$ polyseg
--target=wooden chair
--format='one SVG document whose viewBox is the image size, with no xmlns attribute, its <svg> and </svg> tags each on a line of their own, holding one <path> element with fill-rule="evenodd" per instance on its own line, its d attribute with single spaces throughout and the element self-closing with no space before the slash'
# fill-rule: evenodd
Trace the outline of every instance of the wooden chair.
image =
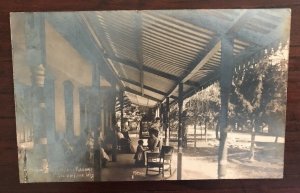
<svg viewBox="0 0 300 193">
<path fill-rule="evenodd" d="M 165 171 L 169 171 L 170 173 L 170 177 L 172 174 L 172 156 L 174 151 L 174 147 L 170 146 L 162 146 L 160 153 L 160 161 L 162 164 L 162 174 L 163 178 L 164 176 Z"/>
<path fill-rule="evenodd" d="M 162 147 L 159 153 L 149 152 L 148 151 L 146 156 L 147 158 L 146 174 L 147 176 L 149 171 L 153 171 L 158 172 L 159 175 L 162 171 L 162 174 L 163 178 L 164 176 L 165 171 L 169 171 L 171 177 L 172 171 L 172 157 L 174 149 L 172 146 L 162 146 Z"/>
<path fill-rule="evenodd" d="M 146 167 L 146 174 L 147 176 L 149 171 L 158 172 L 158 174 L 160 174 L 163 168 L 162 162 L 160 160 L 160 153 L 158 152 L 146 152 L 146 162 L 147 160 Z"/>
</svg>

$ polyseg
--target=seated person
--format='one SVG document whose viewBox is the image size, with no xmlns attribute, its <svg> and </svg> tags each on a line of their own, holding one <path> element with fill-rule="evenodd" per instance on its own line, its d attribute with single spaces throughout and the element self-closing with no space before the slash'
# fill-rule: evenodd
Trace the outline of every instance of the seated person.
<svg viewBox="0 0 300 193">
<path fill-rule="evenodd" d="M 124 139 L 124 135 L 119 131 L 118 130 L 116 134 L 118 141 L 122 139 L 123 137 Z"/>
<path fill-rule="evenodd" d="M 103 148 L 100 148 L 100 156 L 102 164 L 102 167 L 106 167 L 107 162 L 110 161 L 110 158 Z"/>
<path fill-rule="evenodd" d="M 111 154 L 113 150 L 113 147 L 116 142 L 115 134 L 114 133 L 111 129 L 107 129 L 106 131 L 106 135 L 104 137 L 103 132 L 100 132 L 100 142 L 101 146 L 105 151 L 107 154 Z"/>
<path fill-rule="evenodd" d="M 90 162 L 91 163 L 94 159 L 94 134 L 91 130 L 90 132 L 89 130 L 86 143 L 87 151 L 87 156 L 88 154 L 87 158 L 88 162 Z"/>
<path fill-rule="evenodd" d="M 151 132 L 150 134 L 150 138 L 148 140 L 148 149 L 151 151 L 159 151 L 160 149 L 160 140 L 156 137 L 154 132 Z"/>
<path fill-rule="evenodd" d="M 146 148 L 143 147 L 143 140 L 139 140 L 138 143 L 137 149 L 134 157 L 135 161 L 135 164 L 138 166 L 144 166 L 145 164 L 145 154 Z"/>
<path fill-rule="evenodd" d="M 131 146 L 131 141 L 125 138 L 123 134 L 119 131 L 115 134 L 117 135 L 118 143 L 118 147 L 119 147 L 118 149 L 123 153 L 132 153 Z"/>
<path fill-rule="evenodd" d="M 156 117 L 152 124 L 152 128 L 153 127 L 158 130 L 160 130 L 161 125 L 160 118 L 158 117 Z"/>
<path fill-rule="evenodd" d="M 161 130 L 160 118 L 157 117 L 153 123 L 152 122 L 151 129 L 153 133 L 154 131 L 155 136 L 158 137 L 159 133 Z"/>
<path fill-rule="evenodd" d="M 109 154 L 111 153 L 112 147 L 110 139 L 106 136 L 104 134 L 101 130 L 98 138 L 98 142 L 100 146 L 100 155 L 102 166 L 102 167 L 106 167 L 107 162 L 111 160 L 110 159 Z"/>
</svg>

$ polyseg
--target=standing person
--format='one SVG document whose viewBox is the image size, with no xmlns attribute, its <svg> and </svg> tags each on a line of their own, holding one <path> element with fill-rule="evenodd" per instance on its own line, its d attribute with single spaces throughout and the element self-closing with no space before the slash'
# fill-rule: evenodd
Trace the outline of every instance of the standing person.
<svg viewBox="0 0 300 193">
<path fill-rule="evenodd" d="M 150 151 L 159 151 L 160 149 L 160 140 L 156 136 L 152 130 L 150 133 L 150 138 L 148 140 L 148 147 Z"/>
<path fill-rule="evenodd" d="M 87 158 L 89 163 L 92 163 L 94 159 L 94 132 L 90 130 L 89 129 L 86 143 L 87 148 L 88 156 Z"/>
<path fill-rule="evenodd" d="M 121 131 L 125 139 L 128 139 L 126 140 L 131 141 L 130 137 L 129 136 L 129 129 L 128 122 L 126 119 L 123 124 L 123 128 L 122 126 Z"/>
<path fill-rule="evenodd" d="M 151 126 L 152 129 L 156 137 L 158 137 L 161 130 L 161 126 L 160 119 L 159 117 L 156 117 L 152 125 Z"/>
<path fill-rule="evenodd" d="M 135 160 L 135 164 L 138 166 L 145 166 L 145 154 L 146 148 L 143 147 L 143 140 L 139 139 L 141 140 L 138 140 L 138 144 L 136 152 L 134 158 Z"/>
</svg>

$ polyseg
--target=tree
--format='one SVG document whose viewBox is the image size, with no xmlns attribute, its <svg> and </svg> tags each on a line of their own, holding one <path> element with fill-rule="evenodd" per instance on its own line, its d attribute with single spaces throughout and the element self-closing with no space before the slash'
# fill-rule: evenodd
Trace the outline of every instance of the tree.
<svg viewBox="0 0 300 193">
<path fill-rule="evenodd" d="M 239 116 L 245 116 L 250 128 L 248 128 L 251 132 L 250 160 L 254 159 L 255 133 L 258 132 L 263 122 L 267 122 L 268 125 L 274 127 L 273 121 L 275 116 L 277 121 L 279 117 L 284 117 L 286 96 L 286 83 L 287 61 L 285 56 L 287 53 L 286 48 L 279 47 L 276 52 L 272 49 L 271 53 L 265 52 L 263 59 L 251 65 L 245 66 L 236 71 L 233 80 L 234 95 L 232 101 L 237 104 L 235 110 Z M 276 133 L 281 133 L 277 131 Z"/>
<path fill-rule="evenodd" d="M 207 140 L 207 135 L 208 123 L 211 122 L 216 122 L 216 117 L 218 116 L 220 105 L 220 88 L 219 83 L 215 83 L 204 89 L 198 92 L 191 97 L 187 99 L 186 100 L 188 104 L 189 104 L 187 108 L 189 117 L 189 123 L 194 125 L 194 145 L 196 148 L 196 131 L 198 123 L 200 125 L 201 133 L 201 140 L 202 138 L 202 125 L 204 125 L 205 132 L 204 130 L 204 133 L 206 142 Z"/>
</svg>

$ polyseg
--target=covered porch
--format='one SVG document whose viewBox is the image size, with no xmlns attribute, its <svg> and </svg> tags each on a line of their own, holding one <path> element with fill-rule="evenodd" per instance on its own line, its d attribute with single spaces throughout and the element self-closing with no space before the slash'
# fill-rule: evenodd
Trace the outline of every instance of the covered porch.
<svg viewBox="0 0 300 193">
<path fill-rule="evenodd" d="M 56 123 L 45 128 L 40 125 L 34 128 L 40 132 L 34 132 L 34 140 L 39 141 L 43 138 L 48 138 L 47 143 L 40 143 L 41 148 L 47 149 L 47 154 L 43 155 L 49 164 L 49 170 L 56 167 L 57 160 L 53 159 L 59 147 L 54 148 L 49 146 L 59 141 L 70 146 L 70 158 L 74 156 L 74 152 L 80 151 L 89 135 L 93 140 L 93 149 L 99 151 L 101 145 L 96 143 L 101 134 L 108 136 L 110 132 L 117 132 L 114 129 L 118 122 L 121 132 L 129 119 L 136 118 L 137 127 L 129 131 L 132 146 L 136 148 L 138 139 L 142 138 L 142 115 L 149 115 L 149 123 L 159 116 L 161 125 L 160 134 L 162 144 L 175 147 L 172 175 L 166 177 L 145 175 L 145 168 L 134 167 L 133 153 L 120 153 L 116 142 L 113 142 L 109 162 L 103 168 L 99 154 L 95 153 L 91 167 L 93 171 L 93 181 L 163 180 L 235 178 L 232 169 L 233 165 L 228 167 L 228 136 L 235 136 L 230 133 L 228 109 L 233 89 L 233 80 L 236 74 L 249 70 L 278 50 L 288 45 L 290 13 L 287 9 L 269 10 L 259 10 L 191 10 L 161 11 L 101 11 L 97 12 L 37 13 L 26 15 L 24 25 L 26 32 L 38 35 L 38 42 L 33 35 L 24 36 L 31 71 L 37 78 L 30 84 L 39 95 L 35 101 L 41 108 L 33 113 L 39 121 L 45 120 Z M 185 110 L 192 105 L 192 98 L 195 94 L 217 84 L 219 89 L 219 108 L 217 118 L 208 122 L 214 123 L 218 122 L 218 126 L 212 124 L 211 130 L 205 131 L 205 137 L 200 125 L 195 124 L 195 134 L 188 128 Z M 189 154 L 188 150 L 183 150 L 191 145 L 209 149 L 208 160 L 194 156 L 183 156 Z M 60 53 L 66 49 L 59 41 L 63 42 L 77 59 L 67 64 L 68 55 Z M 32 47 L 42 49 L 32 57 L 32 52 L 28 51 Z M 173 117 L 170 115 L 173 109 L 177 109 Z M 202 153 L 194 151 L 190 154 L 198 155 Z M 193 174 L 194 165 L 199 169 Z M 20 131 L 20 139 L 23 132 L 25 140 L 25 131 Z M 44 78 L 41 85 L 39 76 Z M 219 138 L 215 139 L 215 129 Z M 133 107 L 138 110 L 132 114 Z M 268 136 L 261 141 L 270 140 Z M 45 113 L 53 115 L 45 117 Z M 196 133 L 197 127 L 201 133 Z M 43 101 L 47 96 L 49 100 Z"/>
</svg>

